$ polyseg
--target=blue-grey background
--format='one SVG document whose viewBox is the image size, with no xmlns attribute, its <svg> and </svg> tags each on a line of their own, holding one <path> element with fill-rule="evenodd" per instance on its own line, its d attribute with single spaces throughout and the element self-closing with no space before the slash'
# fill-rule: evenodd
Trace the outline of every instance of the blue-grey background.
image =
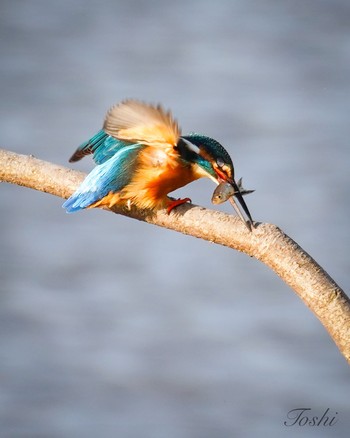
<svg viewBox="0 0 350 438">
<path fill-rule="evenodd" d="M 118 437 L 187 438 L 284 436 L 347 437 L 350 425 L 350 369 L 321 324 L 292 291 L 264 265 L 237 252 L 142 223 L 96 210 L 67 216 L 61 207 L 62 200 L 39 192 L 3 184 L 0 188 L 1 222 L 0 387 L 0 437 Z M 292 0 L 277 2 L 271 0 L 163 1 L 69 0 L 3 0 L 0 5 L 0 90 L 0 146 L 64 165 L 76 146 L 100 129 L 107 108 L 128 96 L 159 103 L 172 110 L 185 132 L 195 130 L 217 138 L 233 155 L 237 176 L 244 176 L 245 185 L 257 191 L 246 200 L 256 220 L 276 223 L 299 243 L 349 292 L 349 228 L 350 5 L 347 0 Z M 287 411 L 300 407 L 311 408 L 314 416 L 329 408 L 338 421 L 334 427 L 284 427 Z M 178 192 L 209 208 L 214 185 L 208 180 L 197 182 Z M 93 167 L 90 159 L 71 167 L 86 171 Z"/>
</svg>

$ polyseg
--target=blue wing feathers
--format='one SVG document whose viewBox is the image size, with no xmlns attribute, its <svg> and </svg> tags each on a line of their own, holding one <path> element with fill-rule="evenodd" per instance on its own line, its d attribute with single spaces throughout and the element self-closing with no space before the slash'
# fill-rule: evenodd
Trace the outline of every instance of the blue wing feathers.
<svg viewBox="0 0 350 438">
<path fill-rule="evenodd" d="M 100 130 L 97 134 L 87 141 L 81 144 L 74 153 L 69 160 L 70 162 L 74 162 L 78 161 L 88 154 L 93 154 L 94 161 L 98 164 L 102 164 L 102 163 L 110 158 L 120 149 L 126 146 L 130 145 L 130 143 L 127 143 L 120 140 L 107 134 L 104 130 Z"/>
<path fill-rule="evenodd" d="M 118 150 L 108 159 L 104 155 L 102 163 L 96 166 L 87 176 L 83 182 L 72 196 L 66 200 L 63 206 L 69 214 L 85 208 L 100 200 L 111 192 L 115 193 L 121 190 L 131 181 L 139 150 L 145 146 L 138 144 L 133 145 L 124 146 Z"/>
<path fill-rule="evenodd" d="M 99 141 L 99 142 L 93 149 L 94 157 L 94 161 L 98 164 L 102 164 L 113 156 L 121 149 L 130 145 L 130 143 L 126 143 L 111 136 L 107 135 L 104 139 Z"/>
<path fill-rule="evenodd" d="M 87 141 L 81 144 L 74 153 L 69 160 L 69 162 L 74 162 L 78 161 L 83 158 L 83 157 L 92 153 L 93 153 L 96 148 L 96 147 L 100 146 L 108 135 L 102 130 L 100 130 L 97 134 Z"/>
</svg>

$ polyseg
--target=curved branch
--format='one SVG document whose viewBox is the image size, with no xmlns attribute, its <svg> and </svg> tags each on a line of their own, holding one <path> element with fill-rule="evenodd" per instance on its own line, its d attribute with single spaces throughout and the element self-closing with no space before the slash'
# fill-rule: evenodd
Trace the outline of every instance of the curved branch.
<svg viewBox="0 0 350 438">
<path fill-rule="evenodd" d="M 273 270 L 292 288 L 321 321 L 346 359 L 350 364 L 350 300 L 342 290 L 318 264 L 294 241 L 275 225 L 263 223 L 257 224 L 255 229 L 251 233 L 247 230 L 244 224 L 236 217 L 217 211 L 209 210 L 198 206 L 186 204 L 178 207 L 175 212 L 169 215 L 163 211 L 159 211 L 153 215 L 147 214 L 134 208 L 127 210 L 114 207 L 113 212 L 203 239 L 238 250 L 261 261 Z M 6 151 L 0 149 L 0 181 L 28 187 L 64 198 L 68 198 L 82 181 L 85 175 L 81 173 L 28 156 L 21 155 Z"/>
</svg>

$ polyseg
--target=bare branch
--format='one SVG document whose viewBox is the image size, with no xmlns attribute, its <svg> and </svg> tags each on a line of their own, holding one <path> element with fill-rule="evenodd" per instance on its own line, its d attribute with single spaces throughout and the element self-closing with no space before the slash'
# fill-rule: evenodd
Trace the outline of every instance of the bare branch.
<svg viewBox="0 0 350 438">
<path fill-rule="evenodd" d="M 221 212 L 215 211 L 192 205 L 182 205 L 169 215 L 162 210 L 151 216 L 134 208 L 129 211 L 115 208 L 113 212 L 213 242 L 241 251 L 263 262 L 285 281 L 314 313 L 325 327 L 346 359 L 350 363 L 350 300 L 343 291 L 315 261 L 302 248 L 275 225 L 263 223 L 257 224 L 255 229 L 250 233 L 238 218 Z M 65 198 L 70 196 L 84 178 L 84 174 L 31 157 L 0 150 L 0 181 L 2 181 L 27 187 Z"/>
</svg>

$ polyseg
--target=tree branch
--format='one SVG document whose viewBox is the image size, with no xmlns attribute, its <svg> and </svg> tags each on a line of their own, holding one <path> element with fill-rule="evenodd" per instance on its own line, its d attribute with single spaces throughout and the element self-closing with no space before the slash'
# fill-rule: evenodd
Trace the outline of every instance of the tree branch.
<svg viewBox="0 0 350 438">
<path fill-rule="evenodd" d="M 261 261 L 269 267 L 291 287 L 320 320 L 350 365 L 350 300 L 342 290 L 326 272 L 294 241 L 275 225 L 263 223 L 257 224 L 255 229 L 251 233 L 237 217 L 220 212 L 206 209 L 198 206 L 185 204 L 179 207 L 169 215 L 163 210 L 151 215 L 133 208 L 129 210 L 118 208 L 113 208 L 113 212 L 203 239 L 238 250 Z M 64 198 L 68 198 L 82 181 L 85 175 L 83 173 L 67 169 L 32 157 L 17 154 L 0 149 L 0 181 L 11 183 L 31 188 Z"/>
</svg>

